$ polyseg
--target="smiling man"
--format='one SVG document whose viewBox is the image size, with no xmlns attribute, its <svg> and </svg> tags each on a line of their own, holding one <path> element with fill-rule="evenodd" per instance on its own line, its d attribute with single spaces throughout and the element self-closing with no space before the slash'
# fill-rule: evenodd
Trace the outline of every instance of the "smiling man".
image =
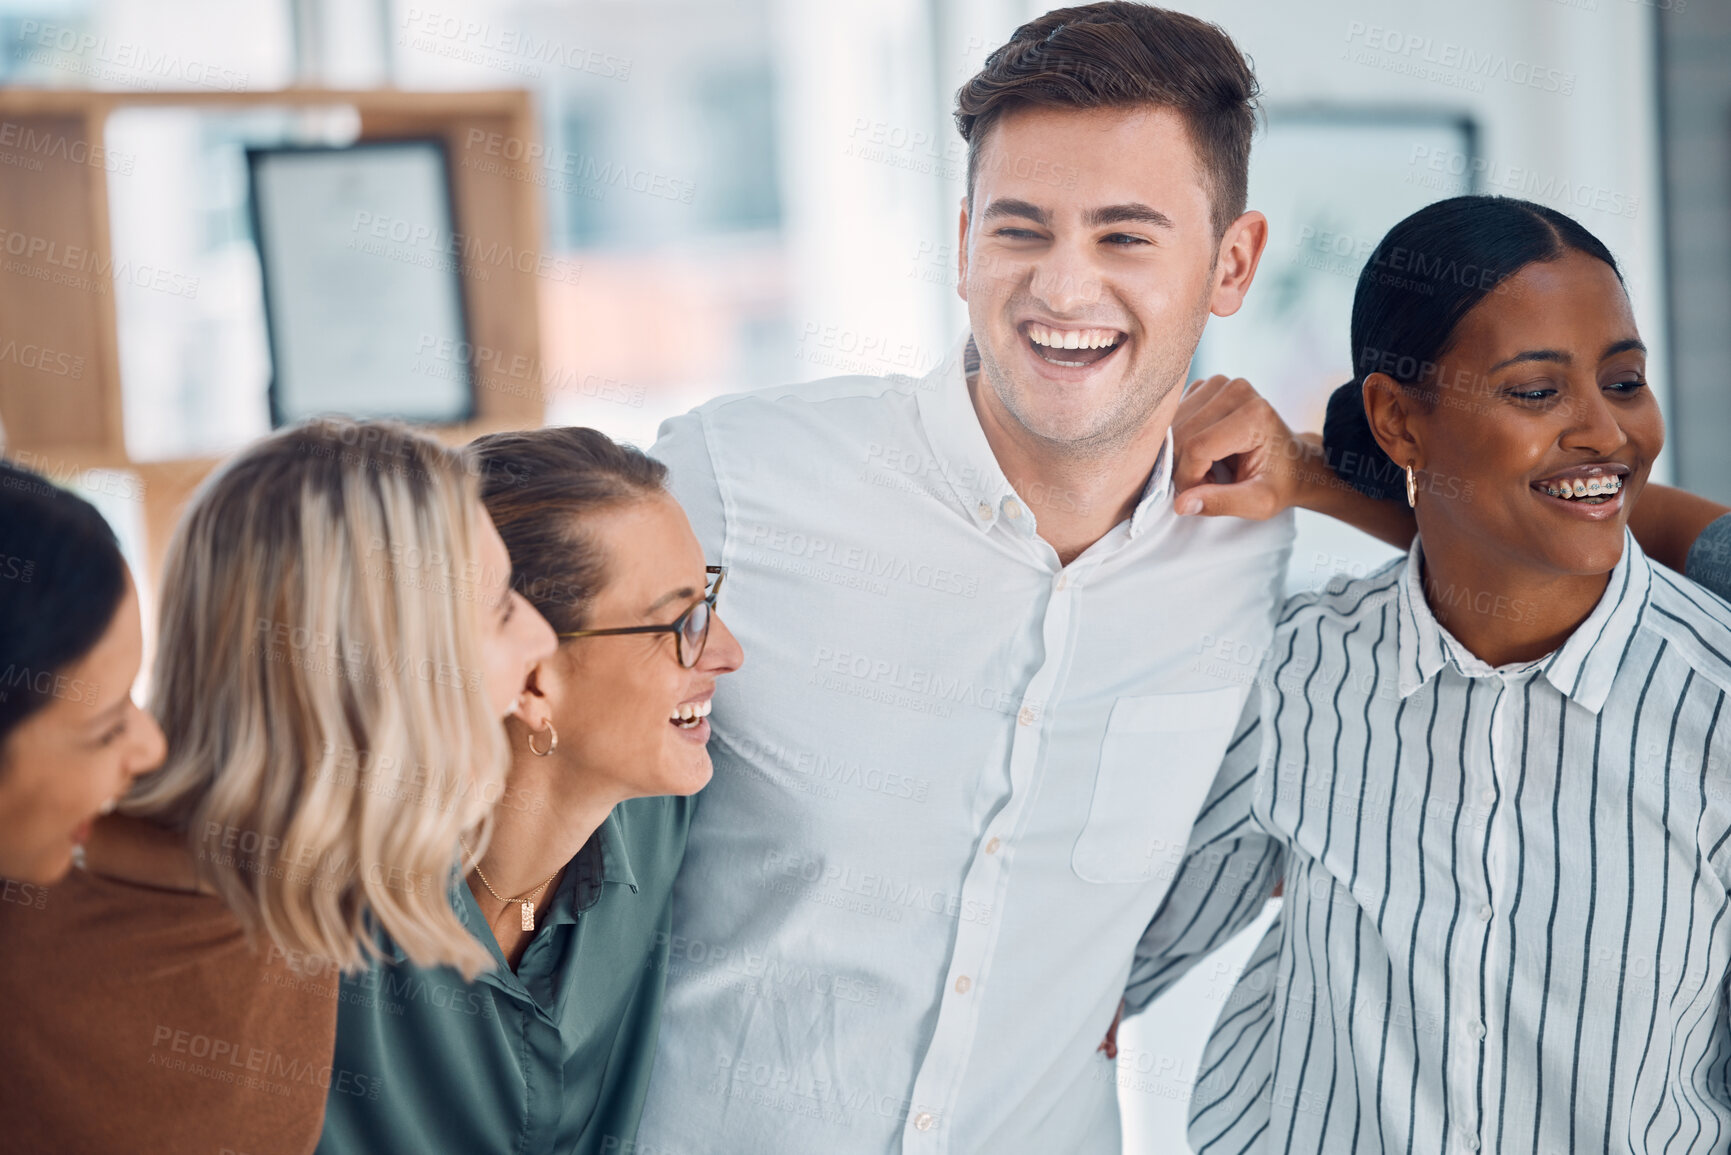
<svg viewBox="0 0 1731 1155">
<path fill-rule="evenodd" d="M 1163 901 L 1270 636 L 1293 531 L 1285 507 L 1305 504 L 1406 542 L 1411 518 L 1314 470 L 1278 470 L 1278 462 L 1312 453 L 1239 384 L 1216 380 L 1184 397 L 1184 376 L 1208 317 L 1238 310 L 1266 241 L 1267 221 L 1244 207 L 1257 84 L 1243 56 L 1219 28 L 1184 15 L 1128 2 L 1053 11 L 1021 28 L 958 93 L 957 125 L 969 145 L 969 189 L 959 217 L 961 280 L 972 335 L 953 360 L 922 379 L 849 377 L 719 399 L 665 425 L 656 448 L 711 560 L 729 566 L 729 622 L 754 660 L 717 690 L 712 718 L 715 777 L 701 798 L 678 886 L 659 1051 L 639 1137 L 616 1137 L 620 1154 L 1118 1151 L 1116 1068 L 1099 1046 L 1121 1002 L 1137 945 Z M 1229 457 L 1238 483 L 1194 488 L 1206 512 L 1244 512 L 1269 519 L 1179 517 L 1172 497 Z M 1172 429 L 1183 401 L 1191 452 L 1176 455 Z M 1236 666 L 1203 653 L 1246 654 Z"/>
<path fill-rule="evenodd" d="M 997 463 L 1018 492 L 1027 494 L 1043 538 L 1067 564 L 1134 510 L 1169 432 L 1191 358 L 1210 312 L 1228 316 L 1239 308 L 1266 239 L 1266 220 L 1258 213 L 1242 213 L 1251 110 L 1236 124 L 1216 110 L 1146 103 L 1083 108 L 1029 103 L 988 89 L 974 104 L 965 89 L 958 118 L 971 145 L 972 193 L 960 216 L 961 293 L 968 302 L 980 371 L 967 383 L 974 411 Z M 1073 189 L 1057 190 L 1017 175 L 1029 157 L 1069 157 L 1080 173 Z M 1199 68 L 1229 66 L 1230 41 L 1206 25 L 1213 40 Z M 1180 92 L 1200 86 L 1200 78 L 1161 78 Z M 1255 83 L 1240 63 L 1239 89 L 1246 100 Z M 1058 493 L 1082 500 L 1052 501 Z"/>
<path fill-rule="evenodd" d="M 666 425 L 656 449 L 712 558 L 732 573 L 730 620 L 755 660 L 715 697 L 715 778 L 702 797 L 679 884 L 661 1043 L 637 1148 L 653 1152 L 1116 1151 L 1115 1066 L 1097 1049 L 1117 1009 L 1135 947 L 1161 901 L 1250 683 L 1202 672 L 1197 646 L 1206 636 L 1263 646 L 1290 545 L 1290 521 L 1184 518 L 1173 512 L 1171 425 L 1206 317 L 1238 309 L 1267 237 L 1262 215 L 1243 211 L 1256 82 L 1243 57 L 1220 29 L 1179 13 L 1119 2 L 1054 12 L 1024 27 L 959 94 L 958 126 L 970 145 L 970 193 L 961 210 L 961 282 L 973 333 L 967 351 L 924 379 L 844 378 L 718 400 Z"/>
</svg>

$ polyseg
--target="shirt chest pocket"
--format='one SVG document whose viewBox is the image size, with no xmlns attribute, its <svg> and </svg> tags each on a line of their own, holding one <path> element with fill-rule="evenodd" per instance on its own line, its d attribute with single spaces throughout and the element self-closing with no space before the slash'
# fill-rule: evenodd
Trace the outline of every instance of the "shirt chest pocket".
<svg viewBox="0 0 1731 1155">
<path fill-rule="evenodd" d="M 1150 880 L 1161 866 L 1176 868 L 1198 810 L 1212 784 L 1241 709 L 1242 693 L 1229 689 L 1120 698 L 1113 705 L 1102 746 L 1088 817 L 1072 853 L 1072 869 L 1084 881 L 1103 884 L 1136 883 Z"/>
</svg>

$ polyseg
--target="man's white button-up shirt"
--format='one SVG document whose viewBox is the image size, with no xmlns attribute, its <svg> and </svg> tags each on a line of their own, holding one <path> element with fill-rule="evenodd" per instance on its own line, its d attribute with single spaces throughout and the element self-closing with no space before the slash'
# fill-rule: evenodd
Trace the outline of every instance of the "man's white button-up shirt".
<svg viewBox="0 0 1731 1155">
<path fill-rule="evenodd" d="M 701 795 L 675 900 L 668 982 L 655 1071 L 635 1150 L 650 1153 L 1113 1152 L 1119 1148 L 1115 1065 L 1097 1050 L 1122 996 L 1135 947 L 1166 893 L 1268 641 L 1291 542 L 1292 522 L 1177 517 L 1171 508 L 1169 436 L 1133 514 L 1065 567 L 999 468 L 979 425 L 959 356 L 924 379 L 849 377 L 722 398 L 664 424 L 656 449 L 711 561 L 730 568 L 719 611 L 745 647 L 745 667 L 720 681 L 712 714 L 714 779 Z M 1041 493 L 1037 505 L 1082 498 Z"/>
</svg>

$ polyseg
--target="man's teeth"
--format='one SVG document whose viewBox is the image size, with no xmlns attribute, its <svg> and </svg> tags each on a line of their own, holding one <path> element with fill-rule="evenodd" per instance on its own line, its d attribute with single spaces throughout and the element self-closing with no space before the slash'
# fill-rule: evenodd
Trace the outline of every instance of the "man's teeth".
<svg viewBox="0 0 1731 1155">
<path fill-rule="evenodd" d="M 1598 477 L 1568 479 L 1549 483 L 1543 486 L 1543 491 L 1552 496 L 1571 499 L 1601 496 L 1612 496 L 1620 492 L 1622 485 L 1621 477 L 1613 475 Z"/>
<path fill-rule="evenodd" d="M 1122 335 L 1116 330 L 1100 329 L 1072 330 L 1055 330 L 1036 324 L 1030 324 L 1027 329 L 1029 337 L 1034 343 L 1051 348 L 1073 349 L 1084 348 L 1089 349 L 1110 347 L 1115 345 Z"/>
<path fill-rule="evenodd" d="M 706 700 L 701 702 L 691 702 L 680 704 L 670 716 L 670 722 L 682 728 L 694 728 L 711 713 L 711 700 Z"/>
</svg>

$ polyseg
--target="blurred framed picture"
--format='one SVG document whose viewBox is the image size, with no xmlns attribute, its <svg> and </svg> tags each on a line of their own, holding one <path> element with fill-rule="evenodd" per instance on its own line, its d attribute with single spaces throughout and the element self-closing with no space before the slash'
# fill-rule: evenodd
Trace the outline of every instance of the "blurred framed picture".
<svg viewBox="0 0 1731 1155">
<path fill-rule="evenodd" d="M 272 365 L 269 399 L 273 427 L 323 413 L 449 425 L 472 419 L 475 407 L 462 288 L 463 237 L 455 229 L 448 165 L 442 142 L 436 140 L 409 140 L 326 147 L 254 148 L 247 151 L 253 227 L 259 254 Z"/>
<path fill-rule="evenodd" d="M 1247 378 L 1295 429 L 1319 429 L 1328 393 L 1351 376 L 1349 322 L 1358 276 L 1378 242 L 1391 226 L 1428 203 L 1474 191 L 1479 167 L 1478 130 L 1470 115 L 1449 109 L 1332 106 L 1274 107 L 1268 109 L 1266 137 L 1254 143 L 1249 184 L 1249 206 L 1266 214 L 1270 233 L 1253 285 L 1237 315 L 1210 320 L 1194 364 L 1192 379 L 1219 373 Z"/>
<path fill-rule="evenodd" d="M 1359 274 L 1388 229 L 1427 203 L 1477 191 L 1481 166 L 1478 128 L 1469 114 L 1453 108 L 1366 106 L 1269 107 L 1266 136 L 1252 150 L 1248 205 L 1266 214 L 1270 232 L 1253 285 L 1235 316 L 1211 318 L 1192 366 L 1191 380 L 1219 373 L 1247 378 L 1295 430 L 1321 430 L 1328 395 L 1351 378 L 1350 317 Z M 1317 588 L 1338 570 L 1362 577 L 1399 551 L 1333 519 L 1298 510 L 1296 538 L 1285 592 Z"/>
</svg>

